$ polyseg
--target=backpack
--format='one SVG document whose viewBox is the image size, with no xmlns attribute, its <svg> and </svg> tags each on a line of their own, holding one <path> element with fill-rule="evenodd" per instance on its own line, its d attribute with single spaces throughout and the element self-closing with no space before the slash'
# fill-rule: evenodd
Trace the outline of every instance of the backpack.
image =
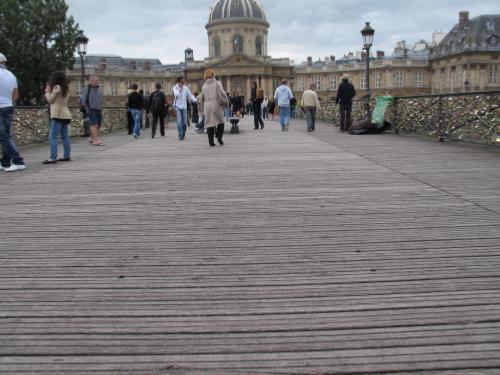
<svg viewBox="0 0 500 375">
<path fill-rule="evenodd" d="M 157 91 L 151 98 L 151 105 L 150 107 L 152 112 L 155 113 L 160 113 L 163 111 L 164 107 L 164 103 L 162 98 L 161 91 Z"/>
</svg>

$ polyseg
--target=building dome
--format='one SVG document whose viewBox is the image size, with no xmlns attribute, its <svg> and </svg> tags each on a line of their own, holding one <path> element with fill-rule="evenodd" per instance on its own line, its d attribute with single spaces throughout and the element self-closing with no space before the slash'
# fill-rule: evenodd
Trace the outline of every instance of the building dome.
<svg viewBox="0 0 500 375">
<path fill-rule="evenodd" d="M 265 14 L 261 6 L 254 0 L 218 0 L 211 9 L 209 17 L 208 26 L 229 21 L 256 21 L 260 23 L 268 24 Z"/>
</svg>

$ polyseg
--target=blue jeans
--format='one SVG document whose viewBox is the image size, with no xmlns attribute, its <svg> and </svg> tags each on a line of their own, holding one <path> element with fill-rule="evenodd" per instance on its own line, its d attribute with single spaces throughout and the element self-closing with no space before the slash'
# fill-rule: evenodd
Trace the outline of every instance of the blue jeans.
<svg viewBox="0 0 500 375">
<path fill-rule="evenodd" d="M 68 133 L 69 123 L 63 123 L 56 119 L 52 119 L 51 126 L 49 134 L 50 148 L 50 159 L 55 160 L 57 159 L 58 149 L 58 143 L 57 138 L 60 133 L 63 143 L 63 147 L 64 151 L 63 158 L 70 158 L 71 150 L 70 142 Z"/>
<path fill-rule="evenodd" d="M 14 107 L 7 107 L 5 108 L 0 108 L 0 145 L 3 153 L 2 162 L 2 167 L 9 167 L 11 162 L 17 165 L 24 165 L 24 161 L 21 157 L 12 138 L 11 130 Z"/>
<path fill-rule="evenodd" d="M 186 137 L 185 136 L 187 128 L 187 109 L 182 109 L 175 107 L 176 113 L 176 120 L 179 139 L 182 140 Z"/>
<path fill-rule="evenodd" d="M 137 136 L 140 136 L 141 122 L 142 115 L 142 111 L 138 109 L 131 109 L 131 111 L 134 121 L 134 125 L 133 134 Z"/>
<path fill-rule="evenodd" d="M 279 106 L 280 112 L 280 122 L 282 129 L 285 129 L 285 126 L 289 124 L 290 118 L 290 107 L 288 106 Z"/>
</svg>

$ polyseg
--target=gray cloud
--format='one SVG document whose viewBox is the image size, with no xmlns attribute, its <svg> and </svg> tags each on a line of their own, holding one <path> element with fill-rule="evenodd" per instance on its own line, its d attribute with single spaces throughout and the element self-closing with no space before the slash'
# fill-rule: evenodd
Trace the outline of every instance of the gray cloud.
<svg viewBox="0 0 500 375">
<path fill-rule="evenodd" d="M 331 55 L 341 56 L 350 51 L 358 51 L 361 47 L 360 30 L 368 20 L 376 30 L 374 48 L 391 53 L 396 41 L 405 40 L 410 44 L 422 39 L 430 40 L 433 31 L 449 31 L 458 20 L 458 11 L 469 10 L 472 17 L 498 13 L 498 0 L 471 1 L 467 0 L 415 0 L 411 1 L 395 0 L 291 0 L 284 1 L 261 0 L 271 27 L 269 33 L 269 53 L 274 57 L 289 57 L 301 63 L 309 54 L 316 59 Z M 202 59 L 208 55 L 207 37 L 205 27 L 212 2 L 208 0 L 160 0 L 152 1 L 123 0 L 119 2 L 108 0 L 67 0 L 69 10 L 89 38 L 89 53 L 107 53 L 130 57 L 158 58 L 164 63 L 175 63 L 181 61 L 188 46 L 195 50 L 195 58 Z"/>
</svg>

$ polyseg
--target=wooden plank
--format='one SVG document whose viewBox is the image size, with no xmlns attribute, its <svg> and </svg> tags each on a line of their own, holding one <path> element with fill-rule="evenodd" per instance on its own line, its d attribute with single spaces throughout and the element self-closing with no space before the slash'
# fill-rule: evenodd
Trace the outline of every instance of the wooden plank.
<svg viewBox="0 0 500 375">
<path fill-rule="evenodd" d="M 254 132 L 244 119 L 240 136 L 226 136 L 226 146 L 209 149 L 205 136 L 190 133 L 187 142 L 176 142 L 174 128 L 168 129 L 166 138 L 134 140 L 124 135 L 106 136 L 107 148 L 90 148 L 82 139 L 74 142 L 72 162 L 48 167 L 28 162 L 45 159 L 46 147 L 31 147 L 22 152 L 29 164 L 25 173 L 0 174 L 0 187 L 5 197 L 0 222 L 5 235 L 0 244 L 0 373 L 19 374 L 352 374 L 498 375 L 500 344 L 500 160 L 495 149 L 431 143 L 414 137 L 379 136 L 350 137 L 322 123 L 314 134 L 305 133 L 302 122 L 286 134 L 271 122 L 264 131 Z"/>
</svg>

